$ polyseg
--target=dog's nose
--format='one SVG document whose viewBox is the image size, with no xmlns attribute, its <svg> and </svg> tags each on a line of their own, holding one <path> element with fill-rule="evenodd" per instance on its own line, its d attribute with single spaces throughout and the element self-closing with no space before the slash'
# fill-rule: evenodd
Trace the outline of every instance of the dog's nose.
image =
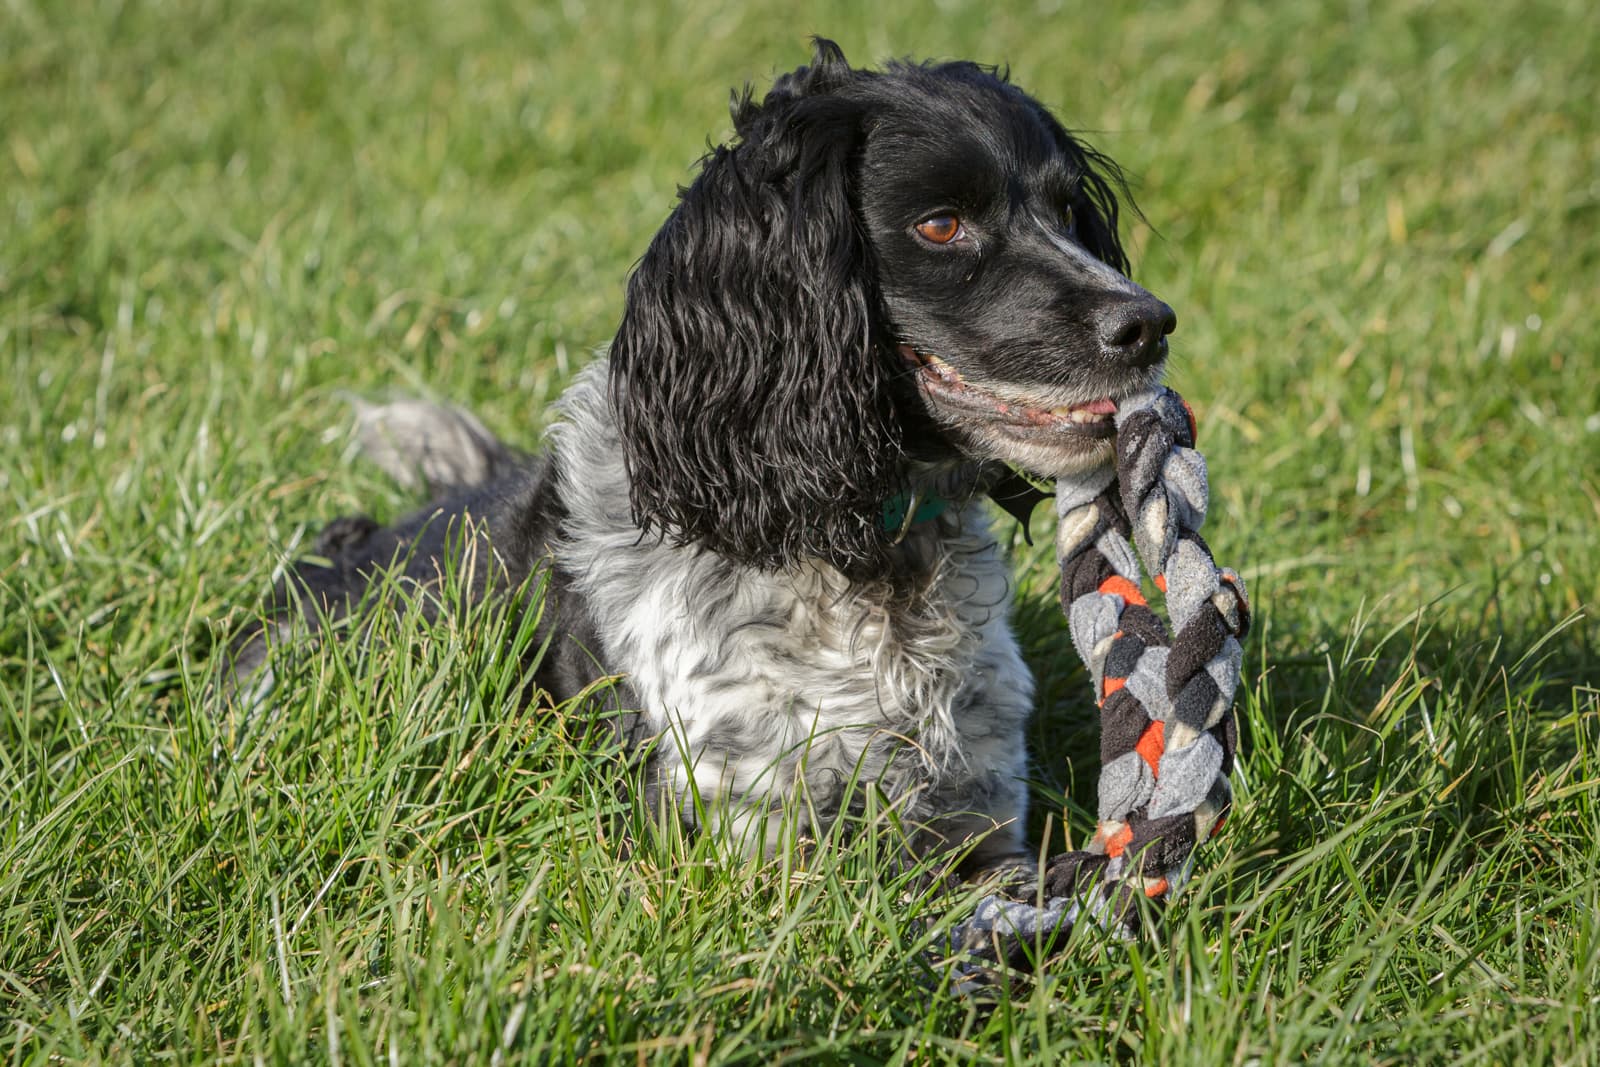
<svg viewBox="0 0 1600 1067">
<path fill-rule="evenodd" d="M 1123 299 L 1104 308 L 1096 318 L 1104 353 L 1118 361 L 1140 368 L 1154 365 L 1167 355 L 1166 336 L 1176 328 L 1176 315 L 1172 308 L 1152 295 L 1144 293 Z"/>
</svg>

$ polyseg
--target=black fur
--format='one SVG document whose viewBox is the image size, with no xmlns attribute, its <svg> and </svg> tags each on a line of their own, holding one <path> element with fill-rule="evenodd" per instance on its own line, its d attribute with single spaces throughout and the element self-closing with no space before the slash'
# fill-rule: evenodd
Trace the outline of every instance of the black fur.
<svg viewBox="0 0 1600 1067">
<path fill-rule="evenodd" d="M 759 566 L 779 566 L 819 555 L 855 577 L 883 569 L 885 544 L 876 516 L 898 486 L 904 440 L 891 387 L 895 366 L 882 354 L 891 344 L 868 250 L 851 195 L 867 109 L 840 91 L 856 77 L 833 46 L 819 46 L 817 62 L 780 79 L 760 106 L 744 95 L 733 108 L 739 142 L 714 149 L 629 280 L 626 310 L 610 352 L 614 402 L 623 439 L 636 518 L 643 526 Z"/>
</svg>

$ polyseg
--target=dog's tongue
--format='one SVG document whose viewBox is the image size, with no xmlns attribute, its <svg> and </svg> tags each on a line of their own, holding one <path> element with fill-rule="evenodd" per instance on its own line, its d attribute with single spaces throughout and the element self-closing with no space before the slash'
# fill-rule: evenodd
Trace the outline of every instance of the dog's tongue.
<svg viewBox="0 0 1600 1067">
<path fill-rule="evenodd" d="M 1086 404 L 1075 406 L 1075 410 L 1079 410 L 1096 415 L 1115 415 L 1117 411 L 1116 403 L 1109 398 L 1105 398 Z"/>
</svg>

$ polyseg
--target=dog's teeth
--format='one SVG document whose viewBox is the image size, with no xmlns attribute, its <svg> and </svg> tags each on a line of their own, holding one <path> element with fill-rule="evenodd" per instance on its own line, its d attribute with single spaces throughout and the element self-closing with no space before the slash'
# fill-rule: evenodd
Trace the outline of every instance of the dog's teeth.
<svg viewBox="0 0 1600 1067">
<path fill-rule="evenodd" d="M 925 366 L 932 370 L 941 378 L 948 383 L 959 384 L 963 382 L 961 374 L 953 367 L 938 356 L 930 354 L 918 353 L 918 358 L 922 360 Z"/>
<path fill-rule="evenodd" d="M 1078 407 L 1062 406 L 1051 409 L 1051 415 L 1065 419 L 1075 424 L 1084 424 L 1101 421 L 1108 416 L 1101 413 L 1089 411 Z"/>
</svg>

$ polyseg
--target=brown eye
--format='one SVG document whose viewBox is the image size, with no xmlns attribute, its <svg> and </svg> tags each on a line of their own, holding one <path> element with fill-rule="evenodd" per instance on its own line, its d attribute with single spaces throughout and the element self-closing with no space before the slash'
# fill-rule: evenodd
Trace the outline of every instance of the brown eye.
<svg viewBox="0 0 1600 1067">
<path fill-rule="evenodd" d="M 939 215 L 927 219 L 915 226 L 916 232 L 927 241 L 940 245 L 948 244 L 962 236 L 964 231 L 960 218 L 950 215 Z"/>
</svg>

